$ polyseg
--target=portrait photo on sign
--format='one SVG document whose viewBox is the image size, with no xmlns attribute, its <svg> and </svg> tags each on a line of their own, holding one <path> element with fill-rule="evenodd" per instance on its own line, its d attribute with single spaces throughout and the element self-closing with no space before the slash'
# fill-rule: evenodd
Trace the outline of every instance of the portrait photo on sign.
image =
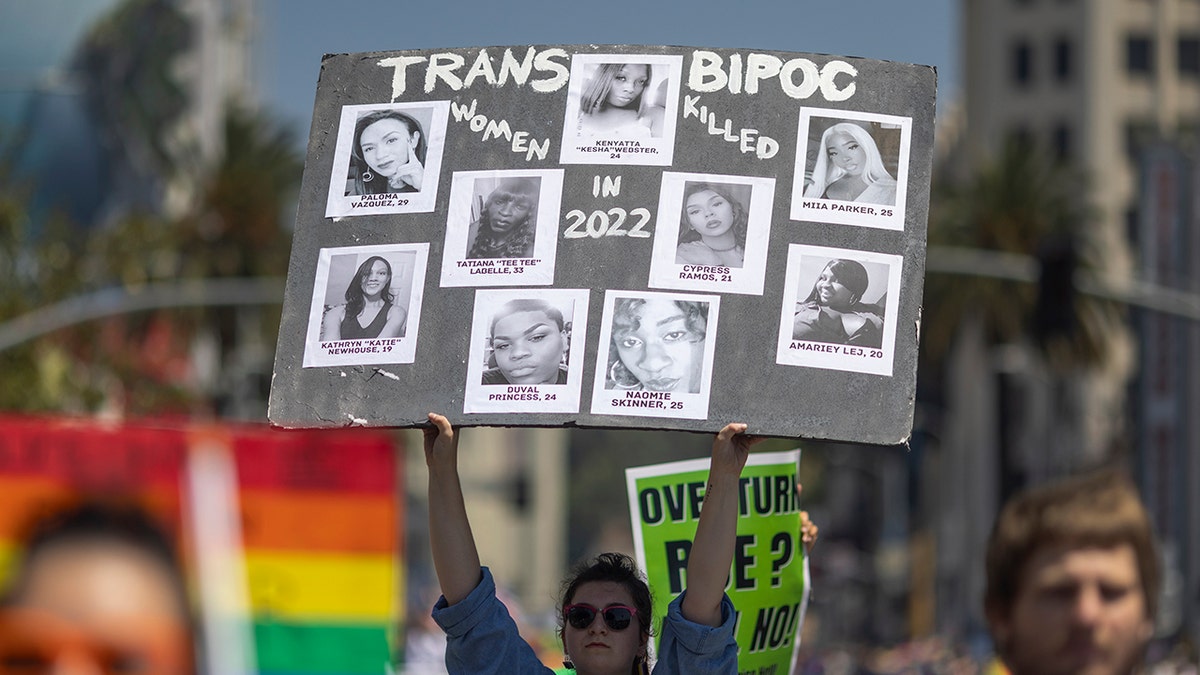
<svg viewBox="0 0 1200 675">
<path fill-rule="evenodd" d="M 863 251 L 791 244 L 789 248 L 777 347 L 777 364 L 804 366 L 892 376 L 896 321 L 902 266 L 902 256 Z"/>
<path fill-rule="evenodd" d="M 452 176 L 440 286 L 524 286 L 553 284 L 563 180 L 563 170 L 554 169 L 456 172 Z"/>
<path fill-rule="evenodd" d="M 800 108 L 795 172 L 790 219 L 853 225 L 903 231 L 911 131 L 911 118 L 851 111 Z"/>
<path fill-rule="evenodd" d="M 564 119 L 560 162 L 564 164 L 595 164 L 668 166 L 672 164 L 682 69 L 682 57 L 678 55 L 578 54 L 572 57 L 567 106 Z"/>
<path fill-rule="evenodd" d="M 320 249 L 306 338 L 303 367 L 365 364 L 408 363 L 414 362 L 429 244 L 424 243 Z"/>
<path fill-rule="evenodd" d="M 720 296 L 607 290 L 605 296 L 592 400 L 592 414 L 604 414 L 695 419 L 707 419 Z"/>
<path fill-rule="evenodd" d="M 772 178 L 663 172 L 648 284 L 652 288 L 690 290 L 757 295 L 762 295 L 776 181 Z"/>
<path fill-rule="evenodd" d="M 483 289 L 476 291 L 464 401 L 464 413 L 515 412 L 576 413 L 579 409 L 589 296 L 588 289 Z"/>
<path fill-rule="evenodd" d="M 433 211 L 436 201 L 449 109 L 448 101 L 359 105 L 342 106 L 325 216 L 340 217 L 373 214 L 418 213 Z"/>
</svg>

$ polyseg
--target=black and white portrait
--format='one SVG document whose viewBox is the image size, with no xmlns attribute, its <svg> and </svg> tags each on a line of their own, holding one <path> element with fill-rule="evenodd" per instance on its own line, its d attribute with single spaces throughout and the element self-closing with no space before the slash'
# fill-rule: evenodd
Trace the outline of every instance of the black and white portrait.
<svg viewBox="0 0 1200 675">
<path fill-rule="evenodd" d="M 792 219 L 839 223 L 898 230 L 903 229 L 904 197 L 906 188 L 911 120 L 907 118 L 847 111 L 828 111 L 803 107 L 800 114 L 796 170 L 793 188 Z"/>
<path fill-rule="evenodd" d="M 666 55 L 588 55 L 574 55 L 572 62 L 567 109 L 565 113 L 561 162 L 579 164 L 671 165 L 682 68 L 682 57 Z"/>
<path fill-rule="evenodd" d="M 448 102 L 433 102 L 343 106 L 326 215 L 333 217 L 367 214 L 428 212 L 432 210 L 436 197 L 449 108 Z"/>
<path fill-rule="evenodd" d="M 769 240 L 775 182 L 773 178 L 664 172 L 662 182 L 649 280 L 649 287 L 761 295 L 764 280 L 766 256 Z"/>
<path fill-rule="evenodd" d="M 520 258 L 533 257 L 536 234 L 537 217 L 541 180 L 539 176 L 511 176 L 498 178 L 488 177 L 476 178 L 474 193 L 472 197 L 472 222 L 468 231 L 466 259 Z"/>
<path fill-rule="evenodd" d="M 750 186 L 724 182 L 691 180 L 684 183 L 678 241 L 675 253 L 675 265 L 723 266 L 737 269 L 744 267 L 749 219 Z"/>
<path fill-rule="evenodd" d="M 606 295 L 593 397 L 592 413 L 701 419 L 706 418 L 711 382 L 719 298 L 715 296 L 609 290 Z"/>
<path fill-rule="evenodd" d="M 894 319 L 899 288 L 902 260 L 900 256 L 870 252 L 797 245 L 790 245 L 789 251 L 784 304 L 781 314 L 777 363 L 799 365 L 890 375 L 895 331 Z"/>
<path fill-rule="evenodd" d="M 562 190 L 563 170 L 506 170 L 502 171 L 459 172 L 453 173 L 441 281 L 441 286 L 523 286 L 552 284 L 557 240 L 557 226 Z"/>
<path fill-rule="evenodd" d="M 528 289 L 496 290 L 483 289 L 476 292 L 470 356 L 467 378 L 464 412 L 578 412 L 583 352 L 589 291 L 582 289 L 549 289 L 533 292 Z M 577 325 L 580 330 L 580 339 L 572 339 Z"/>
<path fill-rule="evenodd" d="M 304 359 L 304 367 L 372 363 L 412 363 L 414 355 L 429 244 L 413 244 L 320 249 Z"/>
</svg>

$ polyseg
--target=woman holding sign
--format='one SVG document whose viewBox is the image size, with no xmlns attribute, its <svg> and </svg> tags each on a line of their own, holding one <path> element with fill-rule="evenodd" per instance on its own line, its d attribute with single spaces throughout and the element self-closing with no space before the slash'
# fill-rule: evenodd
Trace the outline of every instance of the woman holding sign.
<svg viewBox="0 0 1200 675">
<path fill-rule="evenodd" d="M 894 205 L 896 200 L 897 182 L 884 165 L 882 157 L 874 138 L 861 126 L 848 122 L 841 122 L 826 129 L 822 136 L 812 175 L 812 182 L 805 191 L 804 196 L 808 198 L 823 198 L 854 202 Z"/>
<path fill-rule="evenodd" d="M 468 519 L 457 469 L 457 436 L 446 417 L 431 413 L 432 428 L 426 428 L 424 445 L 429 473 L 430 538 L 434 564 L 443 594 L 434 607 L 433 617 L 448 635 L 446 666 L 451 675 L 470 674 L 550 673 L 519 634 L 505 606 L 495 597 L 495 583 L 488 568 L 481 567 Z M 751 445 L 758 439 L 745 435 L 746 424 L 727 424 L 713 442 L 708 487 L 687 566 L 687 589 L 672 602 L 663 624 L 655 675 L 737 673 L 737 646 L 734 637 L 735 610 L 724 590 L 734 556 L 740 477 Z M 651 630 L 652 606 L 648 587 L 630 557 L 608 552 L 567 580 L 560 605 L 565 662 L 579 675 L 644 675 L 650 672 L 647 653 Z M 815 526 L 804 531 L 806 547 L 816 538 Z"/>
<path fill-rule="evenodd" d="M 836 259 L 830 261 L 821 272 L 807 298 L 797 304 L 794 316 L 793 339 L 827 343 L 846 344 L 879 349 L 882 343 L 883 313 L 878 305 L 863 304 L 861 300 L 869 285 L 868 273 L 863 265 L 856 260 Z"/>
</svg>

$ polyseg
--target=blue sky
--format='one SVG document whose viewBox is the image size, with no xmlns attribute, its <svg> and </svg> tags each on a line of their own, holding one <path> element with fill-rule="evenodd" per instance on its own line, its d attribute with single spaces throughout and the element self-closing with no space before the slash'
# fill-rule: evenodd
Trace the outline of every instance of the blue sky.
<svg viewBox="0 0 1200 675">
<path fill-rule="evenodd" d="M 307 138 L 321 58 L 326 53 L 498 45 L 606 43 L 695 46 L 825 53 L 935 65 L 939 72 L 939 111 L 958 93 L 958 5 L 961 0 L 745 0 L 741 2 L 705 0 L 605 0 L 587 3 L 576 0 L 426 0 L 422 2 L 376 2 L 350 9 L 329 0 L 253 0 L 257 6 L 254 76 L 263 105 L 295 128 L 298 138 Z M 0 0 L 0 118 L 9 118 L 31 86 L 51 68 L 62 63 L 88 23 L 116 0 Z"/>
<path fill-rule="evenodd" d="M 584 3 L 577 0 L 434 0 L 356 5 L 354 12 L 327 0 L 258 0 L 261 43 L 257 66 L 262 102 L 294 125 L 300 138 L 307 137 L 322 54 L 333 53 L 491 45 L 596 43 L 670 45 L 812 52 L 935 65 L 939 73 L 939 113 L 958 91 L 958 0 L 769 0 L 717 1 L 611 0 Z"/>
</svg>

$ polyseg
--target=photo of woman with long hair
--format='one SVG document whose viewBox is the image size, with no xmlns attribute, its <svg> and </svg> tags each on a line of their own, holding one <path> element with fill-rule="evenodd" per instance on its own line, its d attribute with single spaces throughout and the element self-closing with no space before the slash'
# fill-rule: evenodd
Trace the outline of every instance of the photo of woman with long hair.
<svg viewBox="0 0 1200 675">
<path fill-rule="evenodd" d="M 355 125 L 351 150 L 350 178 L 345 195 L 358 195 L 419 192 L 423 184 L 427 149 L 425 132 L 414 117 L 398 110 L 377 110 L 360 115 Z"/>
<path fill-rule="evenodd" d="M 326 314 L 321 333 L 321 340 L 326 341 L 404 337 L 406 329 L 407 312 L 396 304 L 391 288 L 393 280 L 392 264 L 385 258 L 374 254 L 362 262 L 344 292 L 345 303 L 330 308 Z"/>
<path fill-rule="evenodd" d="M 584 88 L 580 101 L 578 125 L 578 137 L 588 137 L 645 139 L 662 137 L 663 131 L 662 126 L 665 109 L 654 100 L 653 93 L 647 91 L 653 83 L 653 70 L 651 64 L 641 63 L 600 63 Z"/>
<path fill-rule="evenodd" d="M 894 205 L 896 201 L 897 181 L 886 168 L 876 141 L 869 132 L 860 125 L 850 122 L 839 122 L 826 129 L 822 135 L 809 182 L 804 192 L 805 198 L 822 198 L 853 202 Z"/>
<path fill-rule="evenodd" d="M 479 208 L 478 218 L 470 226 L 468 237 L 469 247 L 466 257 L 475 259 L 488 258 L 527 258 L 533 256 L 537 221 L 537 209 L 540 193 L 540 178 L 518 177 L 502 179 L 495 189 L 490 192 Z"/>
<path fill-rule="evenodd" d="M 718 265 L 735 268 L 742 268 L 744 263 L 748 221 L 747 207 L 740 200 L 733 196 L 732 185 L 690 181 L 685 183 L 679 241 L 676 251 L 675 264 Z"/>
</svg>

